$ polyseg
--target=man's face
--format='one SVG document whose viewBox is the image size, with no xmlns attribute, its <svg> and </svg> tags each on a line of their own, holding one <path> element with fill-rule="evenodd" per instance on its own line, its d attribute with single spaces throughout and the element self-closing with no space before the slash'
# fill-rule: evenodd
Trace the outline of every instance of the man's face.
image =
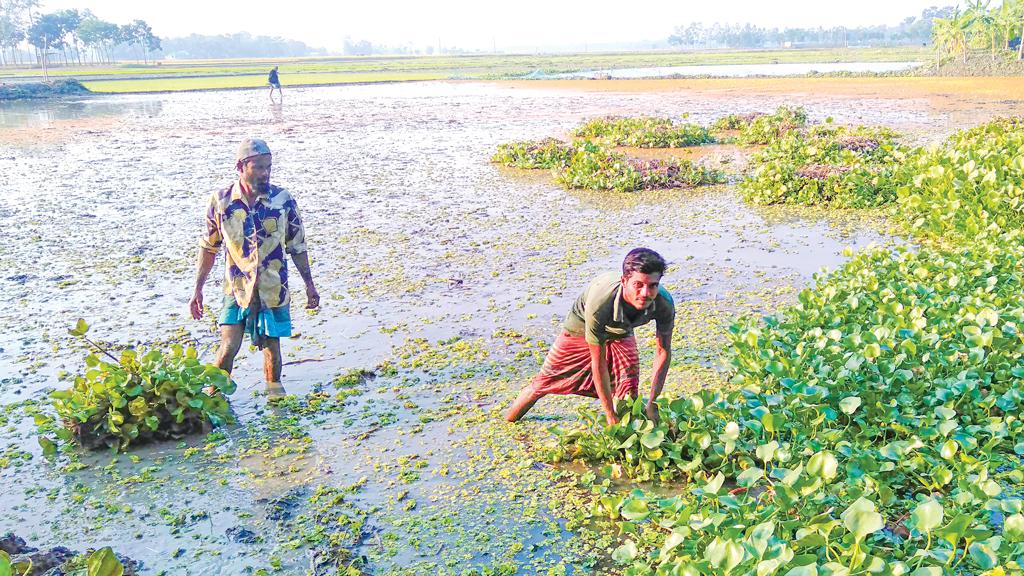
<svg viewBox="0 0 1024 576">
<path fill-rule="evenodd" d="M 253 190 L 258 193 L 264 193 L 269 190 L 269 186 L 272 164 L 272 156 L 269 154 L 264 154 L 247 159 L 241 163 L 240 170 L 240 179 Z"/>
<path fill-rule="evenodd" d="M 657 272 L 649 274 L 645 274 L 638 271 L 633 271 L 627 276 L 623 276 L 621 280 L 623 289 L 622 292 L 624 300 L 636 309 L 644 309 L 650 305 L 655 299 L 658 293 L 660 284 L 661 273 Z"/>
</svg>

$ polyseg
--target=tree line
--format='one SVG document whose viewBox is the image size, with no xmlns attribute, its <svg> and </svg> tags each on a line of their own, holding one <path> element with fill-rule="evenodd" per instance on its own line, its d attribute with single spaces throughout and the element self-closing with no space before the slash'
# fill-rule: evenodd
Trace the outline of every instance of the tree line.
<svg viewBox="0 0 1024 576">
<path fill-rule="evenodd" d="M 971 52 L 989 52 L 994 59 L 1001 54 L 1014 54 L 1018 60 L 1024 60 L 1024 45 L 1021 41 L 1024 36 L 1024 0 L 1004 0 L 998 7 L 990 8 L 990 2 L 978 0 L 971 0 L 963 11 L 958 7 L 947 17 L 936 20 L 933 32 L 933 39 L 941 57 L 946 59 L 959 58 L 966 62 Z"/>
<path fill-rule="evenodd" d="M 0 65 L 15 65 L 32 63 L 48 65 L 53 55 L 65 64 L 106 63 L 114 62 L 116 50 L 133 52 L 138 59 L 148 63 L 151 53 L 161 50 L 160 39 L 154 35 L 150 26 L 143 20 L 137 19 L 130 23 L 120 25 L 99 19 L 88 10 L 67 9 L 45 14 L 36 14 L 40 0 L 0 0 Z M 32 49 L 28 57 L 19 47 L 27 43 Z"/>
<path fill-rule="evenodd" d="M 923 10 L 919 17 L 909 16 L 895 26 L 883 25 L 857 27 L 777 28 L 768 28 L 750 24 L 722 24 L 716 23 L 709 25 L 699 22 L 676 26 L 668 40 L 670 44 L 691 49 L 726 48 L 764 48 L 794 46 L 844 46 L 925 44 L 931 41 L 933 24 L 936 20 L 953 16 L 956 10 L 951 6 L 942 8 L 932 7 Z"/>
</svg>

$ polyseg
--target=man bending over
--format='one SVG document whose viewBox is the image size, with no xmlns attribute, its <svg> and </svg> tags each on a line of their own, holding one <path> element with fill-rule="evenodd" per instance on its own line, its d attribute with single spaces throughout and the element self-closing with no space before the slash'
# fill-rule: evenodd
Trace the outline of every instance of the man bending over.
<svg viewBox="0 0 1024 576">
<path fill-rule="evenodd" d="M 598 398 L 609 425 L 618 423 L 613 401 L 627 397 L 635 399 L 638 395 L 639 361 L 633 328 L 656 321 L 657 348 L 653 366 L 652 384 L 646 411 L 649 418 L 657 420 L 658 416 L 655 401 L 662 390 L 671 359 L 671 343 L 675 313 L 673 297 L 660 283 L 666 267 L 664 259 L 655 251 L 645 248 L 636 248 L 628 253 L 623 262 L 621 274 L 610 272 L 597 276 L 575 302 L 563 325 L 563 329 L 553 344 L 539 373 L 527 387 L 522 390 L 506 414 L 507 421 L 515 422 L 528 412 L 539 399 L 548 394 L 576 394 Z"/>
</svg>

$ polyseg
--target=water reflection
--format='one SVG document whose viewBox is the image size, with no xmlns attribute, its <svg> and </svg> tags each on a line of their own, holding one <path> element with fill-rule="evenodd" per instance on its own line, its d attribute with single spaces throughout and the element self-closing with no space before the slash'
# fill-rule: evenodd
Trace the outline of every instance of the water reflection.
<svg viewBox="0 0 1024 576">
<path fill-rule="evenodd" d="M 150 117 L 159 115 L 163 107 L 163 100 L 155 99 L 127 100 L 123 99 L 96 99 L 69 101 L 65 100 L 11 101 L 0 102 L 0 128 L 28 128 L 45 127 L 61 121 L 103 117 L 131 115 Z"/>
</svg>

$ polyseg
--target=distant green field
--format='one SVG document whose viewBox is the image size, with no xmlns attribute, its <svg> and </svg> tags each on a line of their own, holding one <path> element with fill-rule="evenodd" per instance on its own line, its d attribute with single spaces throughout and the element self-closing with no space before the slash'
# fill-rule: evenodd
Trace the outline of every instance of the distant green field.
<svg viewBox="0 0 1024 576">
<path fill-rule="evenodd" d="M 83 83 L 90 91 L 100 93 L 127 93 L 208 90 L 264 87 L 268 86 L 265 74 L 257 75 L 241 75 L 171 78 L 156 78 L 84 81 Z M 443 79 L 449 77 L 444 74 L 428 72 L 388 72 L 384 73 L 302 73 L 289 75 L 284 87 L 297 86 L 325 85 Z"/>
<path fill-rule="evenodd" d="M 267 72 L 272 65 L 280 66 L 282 83 L 286 86 L 458 78 L 463 79 L 505 79 L 519 77 L 533 72 L 554 73 L 635 67 L 740 64 L 921 61 L 933 57 L 930 47 L 907 47 L 765 50 L 738 50 L 687 52 L 645 52 L 532 55 L 397 56 L 187 61 L 168 60 L 146 65 L 126 63 L 114 66 L 87 66 L 50 69 L 50 76 L 77 77 L 91 90 L 99 92 L 136 92 L 244 88 L 264 85 Z M 0 69 L 0 79 L 28 80 L 40 76 L 39 69 Z"/>
</svg>

